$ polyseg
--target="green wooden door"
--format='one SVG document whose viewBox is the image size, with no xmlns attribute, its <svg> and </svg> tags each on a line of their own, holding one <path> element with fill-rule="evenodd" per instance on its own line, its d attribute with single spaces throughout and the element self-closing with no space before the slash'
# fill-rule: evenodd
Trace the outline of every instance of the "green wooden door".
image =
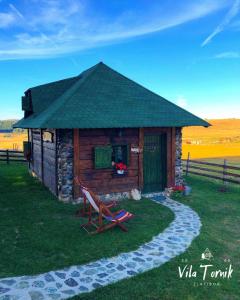
<svg viewBox="0 0 240 300">
<path fill-rule="evenodd" d="M 160 135 L 145 135 L 144 138 L 143 164 L 144 192 L 148 192 L 161 191 L 166 187 L 167 179 L 167 151 L 166 134 L 162 134 Z"/>
</svg>

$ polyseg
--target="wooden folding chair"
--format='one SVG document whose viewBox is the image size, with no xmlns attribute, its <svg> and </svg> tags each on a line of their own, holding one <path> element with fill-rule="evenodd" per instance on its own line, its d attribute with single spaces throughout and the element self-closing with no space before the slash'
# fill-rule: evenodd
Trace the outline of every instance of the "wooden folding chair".
<svg viewBox="0 0 240 300">
<path fill-rule="evenodd" d="M 78 217 L 85 217 L 89 216 L 90 212 L 87 205 L 87 200 L 85 195 L 83 193 L 83 208 L 80 209 L 76 211 L 75 216 Z M 105 204 L 109 209 L 117 206 L 117 202 L 114 200 L 112 200 Z M 77 186 L 81 189 L 81 182 L 79 178 L 77 177 L 75 177 L 74 180 Z M 92 211 L 91 214 L 93 213 Z"/>
<path fill-rule="evenodd" d="M 89 208 L 88 221 L 87 223 L 82 225 L 83 228 L 89 233 L 95 234 L 96 233 L 100 233 L 108 229 L 112 228 L 116 226 L 119 226 L 121 230 L 126 231 L 124 232 L 128 231 L 127 229 L 122 223 L 127 221 L 133 217 L 133 214 L 130 213 L 124 210 L 120 210 L 116 212 L 111 212 L 109 208 L 101 201 L 97 195 L 84 186 L 79 182 L 80 186 L 82 192 L 89 204 Z M 98 217 L 94 219 L 92 216 L 92 210 L 94 210 L 98 213 Z M 96 230 L 91 232 L 87 229 L 91 226 L 95 226 Z"/>
</svg>

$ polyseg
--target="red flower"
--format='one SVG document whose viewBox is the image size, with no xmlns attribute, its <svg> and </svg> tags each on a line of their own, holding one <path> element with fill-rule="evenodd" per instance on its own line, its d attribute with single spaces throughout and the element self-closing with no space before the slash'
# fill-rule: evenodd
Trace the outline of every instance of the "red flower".
<svg viewBox="0 0 240 300">
<path fill-rule="evenodd" d="M 127 168 L 127 166 L 125 164 L 121 163 L 116 163 L 115 166 L 117 170 L 126 170 Z"/>
<path fill-rule="evenodd" d="M 175 191 L 184 191 L 185 190 L 185 186 L 181 185 L 177 186 L 174 186 L 173 189 Z"/>
</svg>

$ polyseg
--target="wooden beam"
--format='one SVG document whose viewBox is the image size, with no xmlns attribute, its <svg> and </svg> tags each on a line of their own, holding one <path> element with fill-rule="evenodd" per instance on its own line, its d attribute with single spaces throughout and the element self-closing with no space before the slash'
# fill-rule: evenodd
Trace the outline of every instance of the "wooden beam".
<svg viewBox="0 0 240 300">
<path fill-rule="evenodd" d="M 27 131 L 28 139 L 28 144 L 30 141 L 30 130 L 28 127 Z M 29 158 L 28 165 L 28 169 L 30 169 L 30 160 Z M 31 152 L 32 154 L 32 151 Z"/>
<path fill-rule="evenodd" d="M 55 135 L 55 141 L 54 139 L 55 147 L 55 191 L 57 198 L 59 193 L 58 190 L 58 163 L 58 137 L 59 129 L 55 129 L 54 131 Z"/>
<path fill-rule="evenodd" d="M 172 182 L 172 139 L 171 128 L 168 128 L 167 133 L 167 187 L 170 187 Z"/>
<path fill-rule="evenodd" d="M 174 126 L 171 131 L 172 143 L 172 163 L 171 167 L 172 171 L 171 184 L 171 186 L 174 186 L 175 184 L 175 174 L 176 158 L 176 129 Z"/>
<path fill-rule="evenodd" d="M 139 189 L 142 190 L 144 185 L 143 172 L 143 155 L 144 139 L 144 128 L 139 128 L 139 154 L 138 165 L 139 177 L 138 175 L 139 180 L 138 185 L 139 185 Z"/>
<path fill-rule="evenodd" d="M 169 129 L 168 127 L 158 127 L 154 128 L 150 127 L 152 128 L 144 128 L 144 134 L 147 135 L 152 135 L 157 134 L 166 133 L 170 130 Z"/>
<path fill-rule="evenodd" d="M 33 140 L 33 131 L 34 130 L 30 129 L 31 144 L 31 167 L 30 165 L 32 172 L 34 169 L 34 151 L 33 153 L 34 148 L 32 147 L 34 147 Z"/>
<path fill-rule="evenodd" d="M 74 159 L 73 164 L 74 168 L 73 173 L 75 179 L 75 176 L 79 176 L 79 172 L 80 152 L 80 144 L 79 129 L 73 129 L 73 149 L 74 153 L 73 157 Z M 73 182 L 73 187 L 74 199 L 78 198 L 79 196 L 79 190 L 76 185 L 74 181 Z"/>
<path fill-rule="evenodd" d="M 41 179 L 44 184 L 44 169 L 43 158 L 44 160 L 43 153 L 43 133 L 42 135 L 43 130 L 41 128 L 40 131 L 40 138 L 41 154 Z"/>
</svg>

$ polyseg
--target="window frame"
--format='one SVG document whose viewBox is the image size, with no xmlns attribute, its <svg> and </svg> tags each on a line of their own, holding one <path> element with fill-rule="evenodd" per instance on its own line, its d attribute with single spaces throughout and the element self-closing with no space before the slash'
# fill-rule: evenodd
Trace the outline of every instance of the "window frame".
<svg viewBox="0 0 240 300">
<path fill-rule="evenodd" d="M 130 147 L 129 144 L 125 143 L 118 143 L 116 144 L 112 144 L 113 151 L 114 153 L 114 147 L 126 147 L 126 162 L 123 161 L 123 163 L 127 166 L 131 165 L 130 164 L 130 149 L 129 151 Z M 116 160 L 115 163 L 117 163 Z"/>
</svg>

